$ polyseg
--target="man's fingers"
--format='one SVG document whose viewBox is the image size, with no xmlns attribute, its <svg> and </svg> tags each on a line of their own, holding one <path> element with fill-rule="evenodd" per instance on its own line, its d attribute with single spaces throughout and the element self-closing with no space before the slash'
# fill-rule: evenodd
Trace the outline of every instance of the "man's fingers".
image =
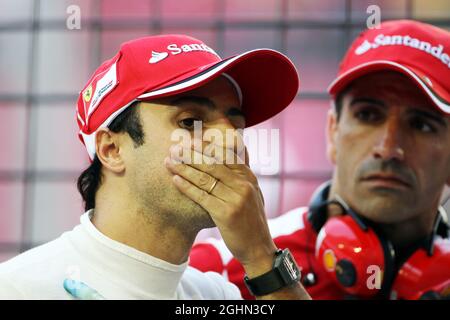
<svg viewBox="0 0 450 320">
<path fill-rule="evenodd" d="M 204 146 L 204 143 L 194 139 L 191 144 L 179 144 L 172 146 L 171 155 L 177 155 L 182 158 L 183 162 L 193 164 L 209 164 L 216 163 L 225 165 L 233 169 L 235 168 L 239 168 L 243 165 L 248 166 L 248 155 L 247 150 L 245 147 L 241 150 L 237 150 L 238 154 L 234 149 L 224 147 L 226 146 L 210 143 Z"/>
<path fill-rule="evenodd" d="M 186 157 L 180 157 L 176 154 L 171 154 L 171 158 L 174 163 L 180 164 L 182 163 L 198 170 L 206 173 L 222 181 L 226 184 L 230 186 L 228 182 L 232 182 L 237 178 L 235 173 L 230 169 L 222 164 L 215 163 L 215 160 L 205 155 L 203 155 L 195 151 L 192 151 L 187 149 L 183 149 L 184 153 L 192 152 L 192 158 L 196 159 L 202 156 L 202 162 L 198 161 L 192 161 L 188 159 L 186 161 Z"/>
<path fill-rule="evenodd" d="M 207 173 L 215 178 L 220 180 L 229 187 L 234 190 L 241 190 L 240 180 L 244 179 L 254 184 L 257 184 L 257 179 L 249 167 L 244 164 L 226 165 L 216 159 L 203 154 L 195 150 L 186 148 L 176 145 L 171 148 L 171 157 L 175 162 L 180 163 L 182 162 L 196 169 Z"/>
<path fill-rule="evenodd" d="M 208 213 L 213 214 L 225 205 L 225 202 L 210 194 L 194 185 L 187 180 L 182 177 L 178 175 L 173 175 L 173 181 L 178 190 L 205 209 Z"/>
<path fill-rule="evenodd" d="M 245 146 L 242 150 L 238 150 L 238 154 L 234 148 L 228 148 L 217 144 L 211 143 L 204 147 L 200 143 L 195 143 L 190 146 L 192 150 L 202 154 L 215 160 L 215 163 L 222 164 L 227 166 L 232 169 L 240 168 L 243 165 L 248 166 L 248 162 L 246 157 L 248 156 Z"/>
<path fill-rule="evenodd" d="M 209 144 L 205 148 L 201 149 L 195 148 L 193 145 L 192 150 L 199 152 L 203 152 L 205 155 L 214 159 L 216 163 L 223 164 L 231 168 L 235 168 L 240 165 L 246 165 L 245 158 L 244 160 L 245 152 L 239 155 L 234 152 L 234 150 L 227 148 L 223 148 L 217 145 Z"/>
<path fill-rule="evenodd" d="M 238 201 L 238 196 L 233 190 L 223 183 L 220 182 L 220 179 L 214 177 L 206 173 L 188 165 L 180 163 L 176 164 L 172 162 L 170 158 L 166 158 L 165 163 L 166 167 L 174 174 L 176 174 L 182 177 L 187 180 L 191 183 L 204 191 L 210 193 L 220 199 L 227 202 L 234 201 Z"/>
</svg>

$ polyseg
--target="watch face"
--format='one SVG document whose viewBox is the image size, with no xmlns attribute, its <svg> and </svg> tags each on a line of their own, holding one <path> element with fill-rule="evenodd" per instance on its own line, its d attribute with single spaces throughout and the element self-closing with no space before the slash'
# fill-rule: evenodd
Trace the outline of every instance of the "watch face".
<svg viewBox="0 0 450 320">
<path fill-rule="evenodd" d="M 299 278 L 300 274 L 299 270 L 295 262 L 290 254 L 286 255 L 284 260 L 283 261 L 284 266 L 292 280 L 296 280 Z"/>
<path fill-rule="evenodd" d="M 275 261 L 272 270 L 264 274 L 250 280 L 246 275 L 244 278 L 244 282 L 251 293 L 256 296 L 266 295 L 287 286 L 291 285 L 299 280 L 301 276 L 300 270 L 288 249 L 283 250 L 279 249 L 276 253 Z"/>
</svg>

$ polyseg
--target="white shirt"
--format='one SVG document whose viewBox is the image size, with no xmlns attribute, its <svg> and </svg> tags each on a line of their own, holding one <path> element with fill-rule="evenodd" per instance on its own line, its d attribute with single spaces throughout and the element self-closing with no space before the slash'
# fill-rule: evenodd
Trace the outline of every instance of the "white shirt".
<svg viewBox="0 0 450 320">
<path fill-rule="evenodd" d="M 174 265 L 137 250 L 107 237 L 94 227 L 90 219 L 93 212 L 92 209 L 81 216 L 81 224 L 77 226 L 71 231 L 63 233 L 60 237 L 50 242 L 30 250 L 0 265 L 0 299 L 72 299 L 73 297 L 64 290 L 63 283 L 66 278 L 79 280 L 95 290 L 106 299 L 242 299 L 237 286 L 228 282 L 217 273 L 212 272 L 202 273 L 186 264 Z"/>
</svg>

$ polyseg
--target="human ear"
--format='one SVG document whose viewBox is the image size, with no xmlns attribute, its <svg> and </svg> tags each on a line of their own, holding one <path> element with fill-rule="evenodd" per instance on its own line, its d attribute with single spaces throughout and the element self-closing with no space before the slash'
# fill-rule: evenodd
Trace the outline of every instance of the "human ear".
<svg viewBox="0 0 450 320">
<path fill-rule="evenodd" d="M 120 138 L 120 134 L 115 133 L 110 130 L 106 128 L 100 128 L 96 134 L 96 154 L 103 166 L 107 169 L 113 172 L 117 173 L 121 173 L 125 168 L 123 157 L 121 151 L 122 144 L 123 140 Z"/>
<path fill-rule="evenodd" d="M 336 143 L 338 126 L 338 122 L 337 115 L 335 109 L 336 108 L 331 108 L 328 112 L 327 116 L 326 133 L 327 144 L 326 153 L 328 158 L 334 166 L 336 163 L 337 151 L 336 147 Z"/>
</svg>

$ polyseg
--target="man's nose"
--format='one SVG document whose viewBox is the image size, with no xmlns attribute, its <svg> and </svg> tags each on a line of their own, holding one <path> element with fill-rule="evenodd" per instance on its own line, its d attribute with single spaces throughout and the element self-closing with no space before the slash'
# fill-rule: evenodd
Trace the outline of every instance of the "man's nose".
<svg viewBox="0 0 450 320">
<path fill-rule="evenodd" d="M 395 119 L 388 119 L 384 124 L 380 132 L 380 136 L 376 144 L 373 149 L 373 154 L 375 158 L 379 158 L 385 160 L 390 160 L 395 159 L 400 161 L 404 161 L 405 155 L 403 144 L 403 135 L 401 130 L 401 126 L 398 120 L 394 118 Z"/>
</svg>

